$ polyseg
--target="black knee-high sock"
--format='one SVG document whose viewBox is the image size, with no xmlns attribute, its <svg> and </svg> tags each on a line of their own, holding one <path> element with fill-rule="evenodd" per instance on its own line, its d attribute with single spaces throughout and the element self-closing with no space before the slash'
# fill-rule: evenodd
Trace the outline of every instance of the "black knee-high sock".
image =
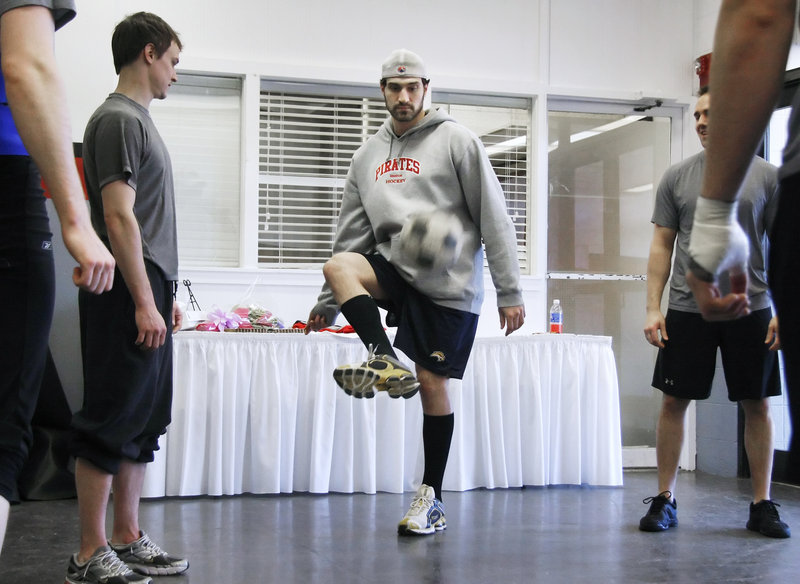
<svg viewBox="0 0 800 584">
<path fill-rule="evenodd" d="M 341 311 L 367 348 L 371 344 L 376 355 L 386 354 L 396 358 L 395 353 L 381 323 L 379 309 L 374 299 L 368 295 L 359 295 L 345 302 L 341 307 Z"/>
<path fill-rule="evenodd" d="M 438 499 L 442 501 L 442 483 L 449 453 L 454 426 L 454 413 L 442 416 L 423 415 L 423 424 L 424 470 L 423 483 L 433 488 Z"/>
</svg>

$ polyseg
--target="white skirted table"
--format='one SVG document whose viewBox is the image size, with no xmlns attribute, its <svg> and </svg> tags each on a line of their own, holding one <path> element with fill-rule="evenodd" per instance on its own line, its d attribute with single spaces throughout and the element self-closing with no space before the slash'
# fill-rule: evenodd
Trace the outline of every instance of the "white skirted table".
<svg viewBox="0 0 800 584">
<path fill-rule="evenodd" d="M 423 464 L 421 407 L 418 395 L 405 401 L 380 394 L 373 399 L 352 399 L 337 387 L 330 373 L 338 365 L 363 361 L 366 351 L 357 336 L 334 333 L 297 334 L 189 332 L 174 335 L 174 394 L 171 424 L 153 463 L 148 466 L 143 493 L 144 497 L 312 492 L 399 492 L 415 490 L 421 480 Z M 451 400 L 455 413 L 455 430 L 443 486 L 444 490 L 553 485 L 622 485 L 618 381 L 610 337 L 541 334 L 477 339 L 463 381 L 450 381 Z"/>
</svg>

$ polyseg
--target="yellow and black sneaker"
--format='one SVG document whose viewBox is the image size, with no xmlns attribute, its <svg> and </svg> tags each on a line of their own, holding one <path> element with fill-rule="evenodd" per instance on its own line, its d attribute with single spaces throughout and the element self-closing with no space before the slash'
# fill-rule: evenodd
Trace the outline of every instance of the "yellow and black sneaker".
<svg viewBox="0 0 800 584">
<path fill-rule="evenodd" d="M 410 398 L 418 392 L 419 383 L 412 372 L 395 358 L 389 355 L 374 355 L 371 347 L 366 361 L 359 365 L 345 365 L 337 367 L 333 373 L 334 380 L 347 394 L 359 398 L 373 398 L 376 391 L 385 391 L 393 398 Z"/>
</svg>

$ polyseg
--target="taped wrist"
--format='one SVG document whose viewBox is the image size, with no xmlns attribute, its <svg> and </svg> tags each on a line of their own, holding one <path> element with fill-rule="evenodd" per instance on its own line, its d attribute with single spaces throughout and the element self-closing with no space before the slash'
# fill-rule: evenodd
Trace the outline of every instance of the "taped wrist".
<svg viewBox="0 0 800 584">
<path fill-rule="evenodd" d="M 744 271 L 749 257 L 749 241 L 737 220 L 737 203 L 708 199 L 701 196 L 697 201 L 689 247 L 690 265 L 702 269 L 697 271 L 699 276 L 713 277 L 720 272 L 738 268 Z"/>
</svg>

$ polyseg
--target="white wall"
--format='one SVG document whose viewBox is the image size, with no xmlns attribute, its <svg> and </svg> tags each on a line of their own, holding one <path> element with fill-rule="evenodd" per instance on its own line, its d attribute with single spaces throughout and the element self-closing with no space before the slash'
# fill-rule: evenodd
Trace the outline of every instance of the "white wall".
<svg viewBox="0 0 800 584">
<path fill-rule="evenodd" d="M 221 72 L 327 81 L 377 83 L 379 65 L 390 51 L 403 45 L 423 55 L 432 75 L 432 87 L 534 96 L 538 103 L 533 119 L 541 145 L 546 137 L 544 102 L 549 95 L 629 101 L 654 96 L 677 104 L 689 104 L 694 87 L 693 60 L 708 49 L 717 0 L 499 0 L 489 3 L 472 0 L 408 0 L 401 4 L 353 0 L 326 2 L 318 0 L 230 0 L 223 2 L 204 0 L 80 0 L 78 18 L 57 34 L 57 55 L 65 73 L 75 141 L 82 141 L 82 130 L 91 113 L 116 84 L 109 39 L 114 25 L 132 11 L 149 10 L 159 14 L 179 32 L 185 47 L 178 70 Z M 546 151 L 537 153 L 533 170 L 535 273 L 523 279 L 528 321 L 520 334 L 543 330 L 545 321 L 546 169 Z M 61 253 L 57 315 L 52 336 L 53 354 L 73 405 L 80 387 L 77 348 L 75 293 L 68 278 L 71 263 Z M 256 299 L 285 320 L 305 319 L 322 282 L 319 272 L 278 273 L 262 272 Z M 204 309 L 215 303 L 226 308 L 238 300 L 259 274 L 252 270 L 243 272 L 192 270 L 181 274 L 192 279 L 194 292 Z M 490 282 L 478 334 L 499 334 Z M 689 123 L 685 145 L 690 152 L 698 148 Z"/>
</svg>

